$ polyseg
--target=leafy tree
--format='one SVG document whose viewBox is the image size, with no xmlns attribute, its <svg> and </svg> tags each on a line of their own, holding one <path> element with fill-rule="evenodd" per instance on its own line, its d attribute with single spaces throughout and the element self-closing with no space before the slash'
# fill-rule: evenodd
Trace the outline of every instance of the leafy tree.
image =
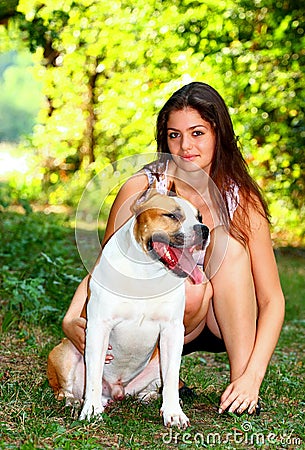
<svg viewBox="0 0 305 450">
<path fill-rule="evenodd" d="M 212 84 L 226 98 L 246 158 L 254 175 L 260 182 L 271 202 L 271 210 L 275 214 L 277 231 L 286 227 L 288 223 L 298 228 L 299 237 L 303 232 L 305 183 L 304 178 L 304 82 L 304 11 L 295 0 L 256 0 L 252 2 L 245 0 L 219 2 L 183 0 L 138 0 L 132 3 L 126 0 L 109 2 L 104 0 L 51 1 L 19 0 L 18 21 L 23 38 L 27 39 L 37 61 L 37 75 L 43 84 L 43 92 L 48 101 L 46 107 L 40 111 L 39 120 L 31 143 L 38 149 L 37 156 L 39 164 L 44 160 L 43 181 L 53 186 L 52 202 L 66 198 L 62 182 L 71 179 L 75 186 L 82 187 L 88 178 L 111 162 L 133 153 L 154 151 L 154 120 L 157 110 L 174 90 L 194 78 Z"/>
<path fill-rule="evenodd" d="M 18 0 L 0 0 L 0 20 L 2 24 L 7 24 L 8 19 L 15 15 L 16 13 L 16 8 L 18 4 Z"/>
<path fill-rule="evenodd" d="M 232 104 L 239 106 L 236 113 L 238 123 L 237 127 L 242 138 L 253 173 L 267 193 L 271 206 L 271 211 L 276 218 L 277 231 L 283 230 L 289 226 L 294 228 L 299 218 L 304 217 L 305 173 L 304 147 L 305 143 L 305 124 L 304 120 L 305 102 L 305 87 L 303 82 L 305 57 L 304 47 L 305 43 L 304 29 L 305 19 L 304 9 L 300 9 L 298 3 L 292 0 L 275 2 L 264 0 L 256 3 L 255 8 L 246 1 L 241 1 L 239 8 L 232 13 L 239 31 L 239 40 L 225 52 L 232 52 L 230 72 L 239 85 L 233 82 L 234 91 Z M 226 92 L 230 86 L 226 79 Z"/>
</svg>

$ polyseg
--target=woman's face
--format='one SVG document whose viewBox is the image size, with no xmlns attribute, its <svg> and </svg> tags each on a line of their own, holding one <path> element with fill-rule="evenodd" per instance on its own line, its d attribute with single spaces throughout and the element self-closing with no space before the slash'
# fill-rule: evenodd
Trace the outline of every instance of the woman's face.
<svg viewBox="0 0 305 450">
<path fill-rule="evenodd" d="M 194 171 L 199 169 L 203 169 L 209 174 L 215 150 L 216 142 L 216 138 L 214 130 L 210 123 L 201 118 L 197 110 L 190 108 L 171 112 L 167 124 L 167 140 L 169 149 L 174 158 L 173 159 L 180 168 L 186 171 Z"/>
</svg>

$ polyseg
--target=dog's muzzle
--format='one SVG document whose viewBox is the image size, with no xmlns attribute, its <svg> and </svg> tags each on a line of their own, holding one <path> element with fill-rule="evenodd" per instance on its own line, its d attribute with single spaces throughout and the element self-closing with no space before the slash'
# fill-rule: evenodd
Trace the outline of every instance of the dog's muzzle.
<svg viewBox="0 0 305 450">
<path fill-rule="evenodd" d="M 176 275 L 180 277 L 190 277 L 194 284 L 199 284 L 203 282 L 203 273 L 198 267 L 193 257 L 193 251 L 203 249 L 206 247 L 209 237 L 209 231 L 208 227 L 202 224 L 196 224 L 193 228 L 193 233 L 191 237 L 186 236 L 180 232 L 175 235 L 170 236 L 163 233 L 155 233 L 150 239 L 148 243 L 148 249 L 154 259 L 158 259 L 170 270 Z"/>
</svg>

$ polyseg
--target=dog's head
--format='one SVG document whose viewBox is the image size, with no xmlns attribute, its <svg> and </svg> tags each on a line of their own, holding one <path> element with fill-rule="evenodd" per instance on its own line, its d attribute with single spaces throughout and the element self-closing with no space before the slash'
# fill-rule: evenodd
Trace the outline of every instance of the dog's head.
<svg viewBox="0 0 305 450">
<path fill-rule="evenodd" d="M 145 252 L 149 252 L 152 258 L 157 259 L 165 266 L 179 277 L 190 277 L 194 284 L 198 284 L 202 282 L 203 278 L 203 273 L 199 270 L 193 257 L 194 250 L 201 250 L 205 249 L 209 242 L 209 231 L 208 227 L 200 222 L 200 216 L 195 208 L 188 202 L 182 198 L 164 195 L 157 193 L 151 193 L 142 201 L 137 201 L 133 208 L 136 217 L 134 231 L 135 239 L 142 247 Z"/>
</svg>

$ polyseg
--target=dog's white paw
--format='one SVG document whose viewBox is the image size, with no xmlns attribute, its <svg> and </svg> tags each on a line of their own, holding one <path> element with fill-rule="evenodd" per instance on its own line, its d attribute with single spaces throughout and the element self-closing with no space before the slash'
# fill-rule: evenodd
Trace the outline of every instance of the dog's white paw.
<svg viewBox="0 0 305 450">
<path fill-rule="evenodd" d="M 93 403 L 89 401 L 85 401 L 79 419 L 82 420 L 89 420 L 92 418 L 97 418 L 101 420 L 102 420 L 102 413 L 104 412 L 104 408 L 102 404 L 102 403 L 93 404 Z"/>
<path fill-rule="evenodd" d="M 160 413 L 163 418 L 164 425 L 167 427 L 177 426 L 178 428 L 185 429 L 190 425 L 190 422 L 188 418 L 184 413 L 180 407 L 180 406 L 176 408 L 169 408 L 162 406 Z"/>
</svg>

